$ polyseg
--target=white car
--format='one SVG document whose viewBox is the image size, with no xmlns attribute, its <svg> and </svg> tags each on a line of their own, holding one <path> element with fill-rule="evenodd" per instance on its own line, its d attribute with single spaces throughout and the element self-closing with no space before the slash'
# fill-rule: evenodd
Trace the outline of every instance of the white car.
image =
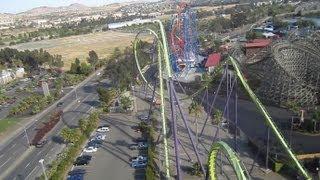
<svg viewBox="0 0 320 180">
<path fill-rule="evenodd" d="M 95 147 L 94 147 L 91 146 L 86 148 L 82 151 L 89 153 L 97 152 L 97 148 Z"/>
<path fill-rule="evenodd" d="M 147 166 L 147 162 L 144 162 L 136 161 L 131 163 L 131 167 L 138 169 L 143 168 L 145 168 Z"/>
<path fill-rule="evenodd" d="M 141 149 L 148 148 L 148 143 L 144 142 L 138 142 L 138 148 Z"/>
<path fill-rule="evenodd" d="M 100 127 L 102 128 L 98 128 L 97 131 L 98 132 L 102 133 L 107 132 L 109 132 L 111 130 L 107 127 Z"/>
<path fill-rule="evenodd" d="M 131 158 L 131 162 L 133 163 L 138 161 L 141 162 L 147 162 L 147 157 L 145 156 L 143 156 L 139 155 L 141 156 Z"/>
</svg>

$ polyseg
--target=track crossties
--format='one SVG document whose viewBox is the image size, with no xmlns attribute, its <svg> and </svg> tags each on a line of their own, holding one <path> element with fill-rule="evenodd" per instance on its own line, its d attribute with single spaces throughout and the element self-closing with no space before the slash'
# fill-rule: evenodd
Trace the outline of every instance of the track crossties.
<svg viewBox="0 0 320 180">
<path fill-rule="evenodd" d="M 293 102 L 305 106 L 312 106 L 319 104 L 320 78 L 320 51 L 315 44 L 320 42 L 319 36 L 315 36 L 313 41 L 304 39 L 293 42 L 285 41 L 277 42 L 272 45 L 268 54 L 263 60 L 247 66 L 252 75 L 259 79 L 260 84 L 257 90 L 257 94 L 263 99 L 274 104 L 283 105 L 289 102 Z"/>
</svg>

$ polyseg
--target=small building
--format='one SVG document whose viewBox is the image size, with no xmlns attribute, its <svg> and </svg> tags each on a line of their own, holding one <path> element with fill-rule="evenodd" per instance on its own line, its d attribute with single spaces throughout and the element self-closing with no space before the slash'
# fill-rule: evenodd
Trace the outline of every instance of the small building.
<svg viewBox="0 0 320 180">
<path fill-rule="evenodd" d="M 205 64 L 205 67 L 208 73 L 212 73 L 215 67 L 216 67 L 220 64 L 221 58 L 221 56 L 222 58 L 221 53 L 214 53 L 210 55 L 209 56 Z"/>
<path fill-rule="evenodd" d="M 25 72 L 24 68 L 17 68 L 15 73 L 15 77 L 18 78 L 23 78 L 25 73 Z"/>
<path fill-rule="evenodd" d="M 5 84 L 13 80 L 12 75 L 11 77 L 11 72 L 7 70 L 2 70 L 0 74 L 0 84 Z"/>
<path fill-rule="evenodd" d="M 272 40 L 270 39 L 255 39 L 250 41 L 246 43 L 245 43 L 244 47 L 245 49 L 247 58 L 250 58 L 254 56 L 263 49 L 269 46 L 272 42 Z"/>
</svg>

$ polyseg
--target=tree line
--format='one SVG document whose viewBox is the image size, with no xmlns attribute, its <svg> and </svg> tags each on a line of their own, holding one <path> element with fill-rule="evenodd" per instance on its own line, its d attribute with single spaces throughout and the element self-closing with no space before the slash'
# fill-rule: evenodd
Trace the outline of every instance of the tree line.
<svg viewBox="0 0 320 180">
<path fill-rule="evenodd" d="M 34 70 L 38 70 L 40 66 L 46 65 L 53 69 L 55 67 L 59 68 L 63 67 L 64 64 L 62 60 L 62 56 L 60 55 L 52 55 L 43 49 L 30 51 L 31 50 L 19 51 L 17 49 L 5 48 L 0 50 L 0 69 L 12 68 L 19 67 L 24 67 L 26 71 L 32 72 Z"/>
</svg>

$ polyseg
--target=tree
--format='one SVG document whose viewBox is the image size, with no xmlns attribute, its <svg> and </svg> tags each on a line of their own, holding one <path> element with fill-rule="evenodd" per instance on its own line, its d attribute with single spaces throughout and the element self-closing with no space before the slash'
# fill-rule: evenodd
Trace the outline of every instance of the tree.
<svg viewBox="0 0 320 180">
<path fill-rule="evenodd" d="M 54 97 L 57 98 L 61 95 L 62 90 L 63 86 L 63 79 L 61 78 L 59 78 L 55 80 L 54 83 L 55 86 Z"/>
<path fill-rule="evenodd" d="M 97 91 L 99 95 L 99 98 L 102 103 L 102 105 L 105 111 L 108 111 L 108 109 L 111 104 L 114 100 L 117 95 L 117 94 L 116 90 L 112 88 L 110 89 L 105 89 L 101 87 L 100 87 L 96 89 L 98 90 Z"/>
<path fill-rule="evenodd" d="M 79 122 L 79 127 L 81 131 L 81 132 L 85 132 L 87 128 L 88 124 L 88 121 L 84 119 L 80 119 Z"/>
<path fill-rule="evenodd" d="M 221 110 L 217 109 L 213 111 L 212 122 L 212 123 L 218 125 L 216 124 L 220 124 L 223 118 L 223 114 Z"/>
<path fill-rule="evenodd" d="M 60 55 L 54 55 L 53 59 L 53 63 L 52 64 L 54 67 L 61 68 L 64 66 L 64 62 L 62 60 L 62 56 Z"/>
<path fill-rule="evenodd" d="M 196 125 L 196 139 L 198 143 L 198 119 L 202 111 L 202 109 L 201 105 L 197 102 L 193 100 L 191 104 L 188 108 L 189 112 L 190 115 L 194 115 L 195 119 L 195 122 L 194 122 Z"/>
<path fill-rule="evenodd" d="M 87 62 L 82 62 L 80 68 L 80 73 L 85 75 L 89 75 L 90 74 L 92 70 L 91 66 L 86 63 Z"/>
<path fill-rule="evenodd" d="M 123 96 L 120 98 L 120 102 L 122 109 L 124 109 L 126 111 L 132 107 L 132 100 L 129 98 L 131 97 Z"/>
<path fill-rule="evenodd" d="M 91 50 L 90 52 L 89 50 L 89 58 L 86 60 L 89 62 L 93 68 L 95 68 L 99 60 L 97 53 L 95 51 Z"/>
<path fill-rule="evenodd" d="M 81 134 L 79 129 L 78 128 L 74 129 L 67 128 L 63 128 L 61 131 L 60 135 L 64 140 L 65 141 L 69 143 L 75 143 L 79 141 L 80 135 Z"/>
<path fill-rule="evenodd" d="M 192 175 L 199 176 L 203 175 L 202 174 L 202 172 L 200 164 L 197 162 L 193 164 L 192 167 Z"/>
<path fill-rule="evenodd" d="M 73 74 L 81 74 L 81 70 L 80 61 L 78 58 L 76 58 L 74 63 L 71 64 L 70 72 Z"/>
</svg>

